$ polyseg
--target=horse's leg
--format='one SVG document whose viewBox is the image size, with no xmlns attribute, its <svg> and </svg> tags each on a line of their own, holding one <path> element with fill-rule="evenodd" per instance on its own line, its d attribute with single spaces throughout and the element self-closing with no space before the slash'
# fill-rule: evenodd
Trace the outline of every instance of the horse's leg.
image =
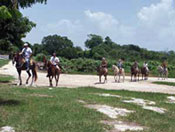
<svg viewBox="0 0 175 132">
<path fill-rule="evenodd" d="M 101 84 L 101 75 L 99 75 L 99 81 Z"/>
<path fill-rule="evenodd" d="M 26 84 L 28 84 L 29 78 L 30 80 L 31 74 L 29 70 L 27 71 L 26 71 L 28 75 L 28 77 L 26 81 Z"/>
<path fill-rule="evenodd" d="M 21 70 L 17 70 L 18 74 L 18 79 L 19 81 L 17 85 L 22 85 L 21 72 Z"/>
<path fill-rule="evenodd" d="M 114 79 L 116 83 L 116 75 L 114 73 Z"/>
<path fill-rule="evenodd" d="M 118 83 L 120 83 L 120 76 L 121 76 L 119 72 L 119 76 Z"/>
<path fill-rule="evenodd" d="M 117 82 L 118 78 L 118 73 L 117 73 L 115 78 L 115 82 Z"/>
<path fill-rule="evenodd" d="M 56 87 L 58 86 L 58 75 L 57 74 L 55 75 Z"/>
<path fill-rule="evenodd" d="M 52 82 L 53 76 L 49 76 L 49 80 L 51 88 L 53 86 Z"/>
<path fill-rule="evenodd" d="M 105 77 L 104 83 L 107 83 L 107 75 L 103 76 Z"/>
<path fill-rule="evenodd" d="M 137 79 L 135 78 L 137 78 L 137 74 L 134 74 L 135 83 Z"/>
<path fill-rule="evenodd" d="M 123 82 L 125 82 L 125 73 L 123 73 Z"/>
<path fill-rule="evenodd" d="M 133 75 L 131 73 L 131 81 L 132 83 L 132 79 Z"/>
<path fill-rule="evenodd" d="M 35 74 L 33 68 L 32 71 L 32 81 L 30 85 L 33 86 L 34 86 L 34 82 L 36 81 L 34 81 L 35 77 Z"/>
<path fill-rule="evenodd" d="M 60 74 L 58 73 L 57 77 L 56 86 L 58 86 L 58 83 Z"/>
</svg>

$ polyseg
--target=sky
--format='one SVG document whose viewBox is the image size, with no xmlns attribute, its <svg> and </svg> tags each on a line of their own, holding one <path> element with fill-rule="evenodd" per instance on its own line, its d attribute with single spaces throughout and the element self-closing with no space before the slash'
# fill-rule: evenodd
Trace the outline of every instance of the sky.
<svg viewBox="0 0 175 132">
<path fill-rule="evenodd" d="M 56 34 L 67 37 L 72 40 L 75 46 L 80 46 L 84 49 L 84 42 L 88 39 L 87 34 L 94 34 L 101 35 L 104 39 L 107 35 L 115 42 L 122 45 L 125 44 L 135 44 L 147 49 L 159 51 L 164 51 L 175 50 L 175 0 L 48 0 L 47 5 L 41 4 L 36 4 L 29 8 L 24 9 L 20 9 L 24 16 L 28 16 L 27 17 L 38 25 L 23 39 L 33 44 L 36 43 L 41 43 L 43 37 Z"/>
</svg>

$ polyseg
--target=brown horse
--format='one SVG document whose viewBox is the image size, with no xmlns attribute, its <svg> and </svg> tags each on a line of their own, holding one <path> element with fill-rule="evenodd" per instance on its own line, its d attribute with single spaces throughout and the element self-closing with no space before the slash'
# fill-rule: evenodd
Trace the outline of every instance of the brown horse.
<svg viewBox="0 0 175 132">
<path fill-rule="evenodd" d="M 56 84 L 56 86 L 58 86 L 59 76 L 60 78 L 61 70 L 59 66 L 59 68 L 55 68 L 57 67 L 51 63 L 51 62 L 46 60 L 45 58 L 44 61 L 44 62 L 47 68 L 48 76 L 46 77 L 49 77 L 49 81 L 51 88 L 53 86 L 52 82 L 53 78 L 55 78 Z"/>
<path fill-rule="evenodd" d="M 134 75 L 135 81 L 137 81 L 137 77 L 138 77 L 138 81 L 139 81 L 140 71 L 138 67 L 134 65 L 132 65 L 131 68 L 131 82 L 134 80 L 132 79 Z"/>
<path fill-rule="evenodd" d="M 141 69 L 142 79 L 142 81 L 144 77 L 144 80 L 148 80 L 149 72 L 149 71 L 146 67 L 142 67 Z"/>
<path fill-rule="evenodd" d="M 107 81 L 108 69 L 105 67 L 100 66 L 98 67 L 97 68 L 97 72 L 99 76 L 99 81 L 101 84 L 101 77 L 104 76 L 105 77 L 104 82 L 105 83 L 107 83 Z"/>
<path fill-rule="evenodd" d="M 23 57 L 23 56 L 18 53 L 17 53 L 13 55 L 12 63 L 14 64 L 16 63 L 16 66 L 15 64 L 18 73 L 19 78 L 19 82 L 18 85 L 22 85 L 22 83 L 21 74 L 22 70 L 26 70 L 27 69 L 25 61 Z M 32 86 L 34 83 L 35 82 L 36 82 L 38 76 L 37 75 L 36 68 L 36 64 L 33 60 L 32 62 L 30 62 L 29 70 L 25 72 L 29 73 L 28 74 L 28 77 L 26 81 L 26 85 L 27 85 L 29 80 L 31 76 L 30 70 L 31 72 L 32 70 L 32 81 L 30 85 Z"/>
</svg>

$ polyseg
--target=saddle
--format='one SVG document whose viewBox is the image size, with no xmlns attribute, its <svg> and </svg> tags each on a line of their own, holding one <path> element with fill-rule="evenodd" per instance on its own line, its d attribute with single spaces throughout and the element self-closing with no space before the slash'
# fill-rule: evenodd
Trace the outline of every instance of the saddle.
<svg viewBox="0 0 175 132">
<path fill-rule="evenodd" d="M 124 69 L 120 68 L 119 71 L 120 74 L 122 74 L 122 70 Z"/>
</svg>

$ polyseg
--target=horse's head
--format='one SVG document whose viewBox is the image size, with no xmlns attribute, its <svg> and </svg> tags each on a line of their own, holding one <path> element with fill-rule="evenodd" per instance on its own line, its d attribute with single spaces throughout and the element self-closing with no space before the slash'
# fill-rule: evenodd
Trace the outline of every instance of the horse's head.
<svg viewBox="0 0 175 132">
<path fill-rule="evenodd" d="M 25 60 L 24 62 L 24 59 L 20 53 L 15 53 L 13 56 L 12 62 L 13 64 L 16 63 L 16 66 L 20 66 L 24 64 Z"/>
<path fill-rule="evenodd" d="M 112 65 L 112 70 L 115 70 L 115 65 Z"/>
<path fill-rule="evenodd" d="M 114 71 L 116 71 L 114 70 L 119 71 L 119 69 L 116 65 L 112 65 L 112 70 Z"/>
</svg>

